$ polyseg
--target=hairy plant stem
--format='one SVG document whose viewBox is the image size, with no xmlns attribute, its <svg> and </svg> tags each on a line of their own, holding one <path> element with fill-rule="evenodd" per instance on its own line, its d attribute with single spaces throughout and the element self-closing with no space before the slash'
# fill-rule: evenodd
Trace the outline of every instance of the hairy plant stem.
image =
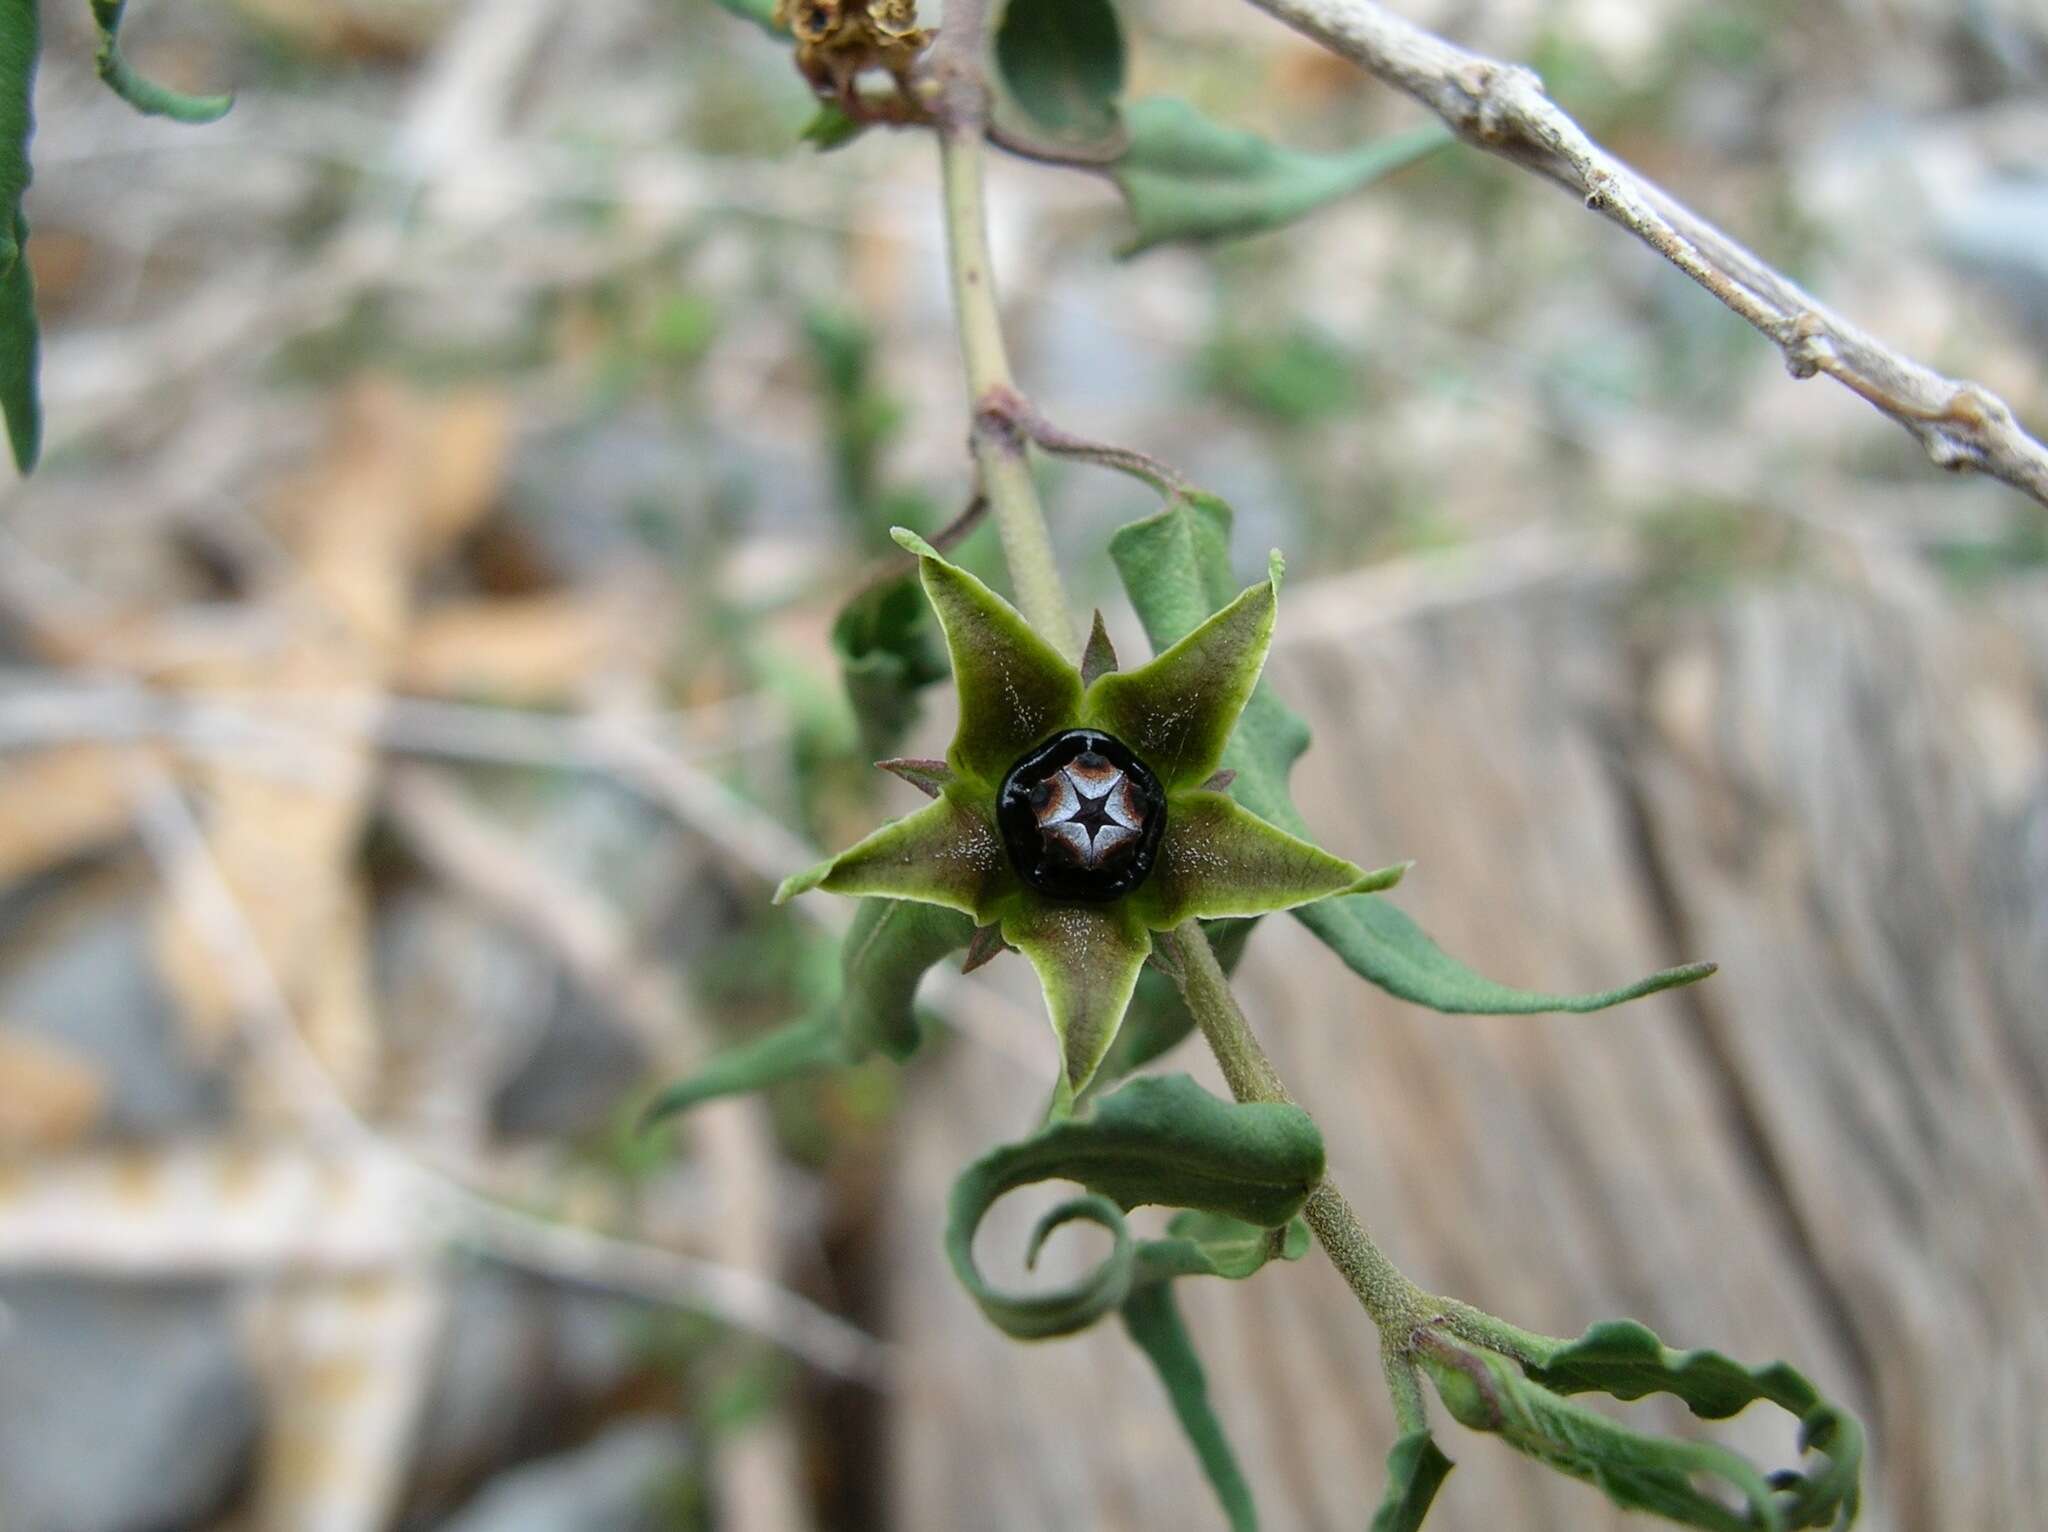
<svg viewBox="0 0 2048 1532">
<path fill-rule="evenodd" d="M 986 230 L 983 170 L 988 98 L 982 67 L 988 0 L 952 0 L 923 81 L 938 131 L 950 271 L 961 347 L 973 408 L 972 448 L 984 492 L 997 521 L 1006 561 L 1024 616 L 1049 640 L 1071 656 L 1079 650 L 1049 531 L 1027 460 L 1029 409 L 1015 391 L 1002 330 Z M 1383 1366 L 1402 1432 L 1423 1429 L 1427 1420 L 1415 1360 L 1416 1338 L 1439 1326 L 1492 1349 L 1529 1359 L 1555 1345 L 1462 1304 L 1436 1299 L 1409 1280 L 1377 1247 L 1342 1194 L 1325 1178 L 1303 1207 L 1305 1220 L 1380 1332 Z M 1197 921 L 1156 937 L 1171 959 L 1176 982 L 1238 1101 L 1292 1103 L 1292 1097 L 1253 1033 Z"/>
<path fill-rule="evenodd" d="M 987 7 L 978 0 L 961 0 L 951 8 L 930 65 L 935 93 L 950 274 L 973 419 L 971 445 L 984 494 L 991 505 L 1020 609 L 1038 631 L 1069 657 L 1079 654 L 1078 640 L 1027 456 L 1027 443 L 1007 409 L 1015 391 L 1002 330 L 987 235 L 984 192 L 984 139 L 987 121 L 987 93 L 980 66 Z"/>
</svg>

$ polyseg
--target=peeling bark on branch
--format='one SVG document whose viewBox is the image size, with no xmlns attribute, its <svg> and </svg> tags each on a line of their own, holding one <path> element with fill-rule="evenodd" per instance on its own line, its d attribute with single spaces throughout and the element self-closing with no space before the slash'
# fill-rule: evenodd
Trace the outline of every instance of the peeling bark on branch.
<svg viewBox="0 0 2048 1532">
<path fill-rule="evenodd" d="M 2048 507 L 2048 448 L 2019 425 L 2007 404 L 1976 383 L 1949 379 L 1910 359 L 1833 313 L 1753 253 L 1609 153 L 1551 100 L 1535 72 L 1463 50 L 1368 0 L 1250 0 L 1253 4 L 1421 102 L 1468 141 L 1580 194 L 1588 206 L 1642 240 L 1777 345 L 1798 379 L 1824 372 L 1905 427 L 1940 468 L 1988 473 Z"/>
</svg>

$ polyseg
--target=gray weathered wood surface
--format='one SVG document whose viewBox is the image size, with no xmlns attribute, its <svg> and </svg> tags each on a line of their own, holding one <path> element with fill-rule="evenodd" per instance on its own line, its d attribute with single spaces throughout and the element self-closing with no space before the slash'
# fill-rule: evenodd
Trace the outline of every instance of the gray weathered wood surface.
<svg viewBox="0 0 2048 1532">
<path fill-rule="evenodd" d="M 1334 1173 L 1393 1256 L 1422 1282 L 1554 1334 L 1619 1314 L 1646 1320 L 1670 1341 L 1792 1361 L 1862 1411 L 1874 1434 L 1868 1529 L 2026 1529 L 2048 1504 L 2048 1413 L 2039 1402 L 2048 1344 L 2048 585 L 1976 603 L 1922 589 L 1740 590 L 1643 631 L 1613 589 L 1582 583 L 1436 613 L 1283 652 L 1271 673 L 1318 730 L 1298 796 L 1326 843 L 1366 862 L 1419 858 L 1399 900 L 1447 946 L 1502 979 L 1549 987 L 1603 986 L 1670 962 L 1709 955 L 1725 966 L 1707 985 L 1589 1018 L 1440 1018 L 1368 990 L 1291 920 L 1271 920 L 1255 940 L 1240 993 L 1283 1073 L 1325 1127 Z M 1223 1525 L 1156 1385 L 1117 1327 L 1038 1347 L 1009 1344 L 982 1322 L 937 1255 L 945 1190 L 958 1165 L 1026 1122 L 1038 1088 L 1013 1062 L 963 1044 L 926 1072 L 913 1093 L 889 1254 L 893 1329 L 909 1353 L 889 1472 L 904 1529 L 1203 1528 Z M 1392 1434 L 1371 1332 L 1333 1272 L 1315 1255 L 1246 1284 L 1184 1284 L 1195 1333 L 1270 1529 L 1364 1529 Z M 1431 1523 L 1445 1530 L 1648 1525 L 1446 1421 L 1439 1439 L 1458 1463 Z M 1755 1411 L 1718 1434 L 1777 1463 L 1790 1459 L 1790 1428 Z M 985 1264 L 1015 1275 L 1013 1216 L 984 1232 Z M 1192 1048 L 1173 1061 L 1216 1084 Z"/>
</svg>

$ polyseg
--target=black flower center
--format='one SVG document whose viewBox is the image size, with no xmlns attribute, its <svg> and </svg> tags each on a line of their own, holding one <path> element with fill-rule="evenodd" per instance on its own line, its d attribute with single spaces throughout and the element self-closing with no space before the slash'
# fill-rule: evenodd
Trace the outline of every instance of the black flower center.
<svg viewBox="0 0 2048 1532">
<path fill-rule="evenodd" d="M 1128 748 L 1112 736 L 1096 730 L 1077 729 L 1064 732 L 1031 751 L 1013 766 L 1002 784 L 997 803 L 998 825 L 1014 868 L 1029 886 L 1056 899 L 1106 903 L 1138 887 L 1151 872 L 1166 820 L 1166 800 L 1156 777 Z"/>
</svg>

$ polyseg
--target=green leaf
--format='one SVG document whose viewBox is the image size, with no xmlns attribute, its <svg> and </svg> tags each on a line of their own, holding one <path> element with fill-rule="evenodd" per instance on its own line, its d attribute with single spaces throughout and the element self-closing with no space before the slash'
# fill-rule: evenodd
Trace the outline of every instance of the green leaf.
<svg viewBox="0 0 2048 1532">
<path fill-rule="evenodd" d="M 1143 1242 L 1138 1248 L 1136 1278 L 1121 1311 L 1127 1330 L 1154 1366 L 1234 1532 L 1255 1532 L 1257 1519 L 1250 1492 L 1210 1401 L 1205 1373 L 1180 1315 L 1170 1282 L 1174 1277 L 1205 1275 L 1243 1281 L 1272 1259 L 1299 1260 L 1310 1244 L 1309 1228 L 1297 1217 L 1281 1229 L 1267 1229 L 1216 1214 L 1190 1212 L 1177 1215 L 1168 1226 L 1168 1238 Z"/>
<path fill-rule="evenodd" d="M 956 910 L 985 923 L 1001 914 L 1020 885 L 986 813 L 973 806 L 972 795 L 957 784 L 948 787 L 933 804 L 885 825 L 831 859 L 785 880 L 773 896 L 776 904 L 816 888 L 843 895 L 917 901 Z"/>
<path fill-rule="evenodd" d="M 946 1244 L 956 1274 L 990 1320 L 1014 1338 L 1035 1339 L 1075 1333 L 1124 1303 L 1140 1273 L 1139 1256 L 1120 1211 L 1152 1203 L 1221 1215 L 1271 1230 L 1293 1221 L 1323 1171 L 1323 1142 L 1311 1118 L 1291 1105 L 1223 1103 L 1184 1075 L 1136 1080 L 1096 1102 L 1086 1115 L 1058 1119 L 1028 1139 L 992 1150 L 962 1172 L 951 1194 Z M 1093 1221 L 1111 1232 L 1113 1249 L 1103 1262 L 1072 1284 L 1049 1292 L 1021 1295 L 1002 1292 L 986 1283 L 972 1257 L 973 1237 L 983 1216 L 1000 1197 L 1017 1187 L 1051 1179 L 1078 1181 L 1090 1194 L 1063 1204 L 1041 1219 L 1032 1241 L 1033 1254 L 1050 1231 L 1070 1221 Z"/>
<path fill-rule="evenodd" d="M 1820 1465 L 1803 1474 L 1773 1477 L 1773 1487 L 1785 1501 L 1787 1527 L 1847 1526 L 1858 1510 L 1863 1434 L 1856 1417 L 1827 1399 L 1799 1372 L 1782 1362 L 1751 1369 L 1711 1349 L 1681 1351 L 1666 1347 L 1650 1329 L 1634 1321 L 1610 1321 L 1590 1327 L 1582 1336 L 1527 1372 L 1532 1381 L 1563 1395 L 1594 1391 L 1631 1401 L 1653 1393 L 1668 1393 L 1682 1400 L 1694 1415 L 1706 1419 L 1724 1419 L 1761 1400 L 1776 1404 L 1798 1418 L 1800 1449 L 1820 1454 Z"/>
<path fill-rule="evenodd" d="M 1081 696 L 1080 673 L 1015 610 L 973 575 L 946 560 L 915 534 L 899 527 L 892 534 L 899 544 L 918 556 L 925 591 L 945 633 L 960 709 L 959 725 L 947 758 L 955 769 L 993 789 L 1022 754 L 1050 733 L 1075 723 Z"/>
<path fill-rule="evenodd" d="M 1258 1520 L 1251 1493 L 1209 1399 L 1206 1375 L 1178 1309 L 1170 1283 L 1163 1282 L 1138 1287 L 1122 1306 L 1121 1315 L 1127 1331 L 1152 1364 L 1168 1394 L 1177 1417 L 1225 1511 L 1232 1532 L 1256 1532 Z"/>
<path fill-rule="evenodd" d="M 948 667 L 928 605 L 917 582 L 908 576 L 864 590 L 847 603 L 834 623 L 830 639 L 839 658 L 844 686 L 860 727 L 863 746 L 871 756 L 885 756 L 897 749 L 918 717 L 920 691 L 948 676 Z"/>
<path fill-rule="evenodd" d="M 1122 139 L 1118 103 L 1126 79 L 1125 49 L 1119 21 L 1112 0 L 1008 0 L 994 37 L 995 79 L 1000 88 L 999 109 L 1015 106 L 1039 135 L 1080 149 Z"/>
<path fill-rule="evenodd" d="M 771 36 L 784 41 L 788 40 L 789 34 L 775 24 L 775 0 L 711 0 L 715 5 L 735 16 L 752 23 Z"/>
<path fill-rule="evenodd" d="M 1402 1435 L 1387 1456 L 1388 1485 L 1370 1527 L 1370 1532 L 1418 1532 L 1436 1495 L 1454 1465 L 1437 1446 L 1425 1428 Z"/>
<path fill-rule="evenodd" d="M 1094 1075 L 1120 1027 L 1141 970 L 1151 950 L 1151 937 L 1129 898 L 1106 905 L 1060 903 L 1028 891 L 1002 919 L 1002 936 L 1031 962 L 1043 989 L 1051 1023 L 1061 1046 L 1063 1069 L 1055 1094 L 1056 1110 L 1065 1111 Z"/>
<path fill-rule="evenodd" d="M 912 1003 L 920 983 L 929 968 L 969 944 L 975 925 L 966 915 L 924 904 L 882 899 L 861 900 L 841 950 L 840 1022 L 847 1052 L 856 1061 L 874 1049 L 899 1062 L 915 1052 L 922 1038 Z"/>
<path fill-rule="evenodd" d="M 95 62 L 100 78 L 119 96 L 142 114 L 162 116 L 188 124 L 206 124 L 220 119 L 233 107 L 233 94 L 206 96 L 184 94 L 151 81 L 135 72 L 119 49 L 118 37 L 128 0 L 92 0 L 91 8 L 100 36 Z"/>
<path fill-rule="evenodd" d="M 865 132 L 867 125 L 850 116 L 836 103 L 826 102 L 821 104 L 799 135 L 800 141 L 810 144 L 821 153 L 828 153 L 852 142 Z"/>
<path fill-rule="evenodd" d="M 1279 148 L 1255 134 L 1218 124 L 1182 101 L 1157 98 L 1136 103 L 1127 109 L 1129 145 L 1109 169 L 1125 198 L 1136 227 L 1134 237 L 1121 253 L 1129 256 L 1165 242 L 1214 240 L 1269 231 L 1294 221 L 1452 142 L 1454 135 L 1439 123 L 1341 153 L 1315 154 Z"/>
<path fill-rule="evenodd" d="M 1088 1089 L 1100 1093 L 1179 1045 L 1196 1027 L 1175 983 L 1157 968 L 1148 966 L 1142 973 L 1120 1030 Z M 1214 952 L 1226 976 L 1236 971 L 1256 921 L 1248 919 L 1211 922 L 1204 926 Z"/>
<path fill-rule="evenodd" d="M 1253 586 L 1148 663 L 1133 670 L 1104 674 L 1094 681 L 1083 698 L 1083 719 L 1121 739 L 1148 762 L 1168 792 L 1200 785 L 1215 772 L 1231 732 L 1260 678 L 1274 627 L 1281 564 L 1274 555 L 1267 580 Z"/>
<path fill-rule="evenodd" d="M 33 91 L 40 46 L 38 0 L 0 0 L 0 218 L 6 221 L 0 231 L 0 410 L 4 410 L 14 461 L 23 476 L 33 471 L 40 454 L 42 418 L 39 384 L 40 335 L 31 267 L 25 251 L 30 231 L 22 206 L 31 179 L 30 146 L 34 130 Z"/>
<path fill-rule="evenodd" d="M 1386 900 L 1365 895 L 1331 900 L 1295 912 L 1353 971 L 1394 995 L 1446 1013 L 1511 1014 L 1595 1011 L 1706 977 L 1717 970 L 1714 963 L 1697 963 L 1660 971 L 1625 987 L 1587 994 L 1567 995 L 1517 989 L 1486 978 L 1441 951 L 1411 918 Z"/>
<path fill-rule="evenodd" d="M 1669 969 L 1622 988 L 1582 996 L 1519 990 L 1487 979 L 1442 952 L 1407 916 L 1377 894 L 1361 894 L 1308 904 L 1294 913 L 1356 973 L 1401 998 L 1443 1011 L 1493 1014 L 1596 1010 L 1713 973 L 1712 963 Z M 1120 575 L 1155 650 L 1179 641 L 1229 600 L 1236 587 L 1229 560 L 1230 509 L 1214 496 L 1190 493 L 1155 515 L 1120 529 L 1109 546 Z M 1306 724 L 1261 679 L 1221 756 L 1221 765 L 1238 772 L 1228 791 L 1232 798 L 1271 824 L 1307 840 L 1307 825 L 1291 800 L 1287 777 L 1310 740 Z"/>
<path fill-rule="evenodd" d="M 1827 1405 L 1819 1427 L 1849 1460 L 1846 1473 L 1834 1459 L 1813 1478 L 1765 1476 L 1742 1456 L 1716 1444 L 1647 1435 L 1571 1401 L 1543 1382 L 1545 1368 L 1523 1369 L 1505 1357 L 1468 1347 L 1437 1333 L 1421 1346 L 1421 1360 L 1451 1415 L 1470 1428 L 1496 1434 L 1520 1451 L 1601 1488 L 1617 1505 L 1714 1532 L 1744 1532 L 1827 1525 L 1847 1529 L 1856 1513 L 1855 1465 L 1861 1439 L 1852 1417 Z M 1638 1326 L 1600 1326 L 1550 1360 L 1549 1369 L 1565 1358 L 1564 1380 L 1574 1388 L 1604 1387 L 1612 1380 L 1635 1396 L 1655 1390 L 1698 1395 L 1709 1412 L 1722 1412 L 1742 1388 L 1733 1381 L 1742 1370 L 1712 1353 L 1669 1354 L 1669 1364 L 1652 1358 L 1663 1349 Z M 1767 1385 L 1751 1374 L 1751 1398 L 1762 1398 L 1788 1381 L 1780 1375 Z M 1797 1380 L 1799 1397 L 1812 1397 L 1812 1389 L 1788 1369 L 1764 1369 Z"/>
<path fill-rule="evenodd" d="M 786 1081 L 854 1065 L 878 1050 L 899 1063 L 910 1057 L 923 1041 L 913 1002 L 921 980 L 930 968 L 967 944 L 974 928 L 968 917 L 929 905 L 869 898 L 860 902 L 840 954 L 840 995 L 819 1014 L 806 1017 L 720 1052 L 696 1073 L 668 1087 L 649 1105 L 642 1122 L 649 1126 L 713 1099 L 760 1090 Z"/>
<path fill-rule="evenodd" d="M 641 1121 L 649 1127 L 713 1099 L 757 1091 L 793 1079 L 852 1064 L 837 1015 L 829 1014 L 803 1018 L 720 1052 L 696 1073 L 664 1089 L 648 1107 Z"/>
<path fill-rule="evenodd" d="M 1168 821 L 1152 876 L 1129 897 L 1153 929 L 1171 929 L 1187 918 L 1247 917 L 1287 909 L 1336 894 L 1390 886 L 1406 872 L 1405 864 L 1369 873 L 1265 822 L 1220 792 L 1190 792 L 1171 798 Z"/>
</svg>

